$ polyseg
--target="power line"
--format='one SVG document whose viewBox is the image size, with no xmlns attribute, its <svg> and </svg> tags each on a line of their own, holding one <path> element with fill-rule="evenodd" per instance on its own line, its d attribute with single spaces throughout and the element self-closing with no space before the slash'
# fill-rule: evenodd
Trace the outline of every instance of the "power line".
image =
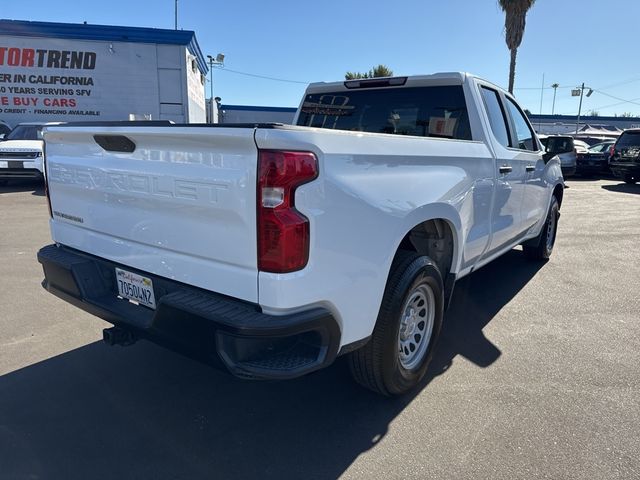
<svg viewBox="0 0 640 480">
<path fill-rule="evenodd" d="M 594 88 L 594 91 L 599 93 L 602 95 L 618 100 L 623 103 L 629 103 L 633 104 L 638 105 L 640 106 L 640 103 L 630 100 L 626 100 L 622 98 L 612 95 L 606 93 L 599 90 L 595 90 Z"/>
<path fill-rule="evenodd" d="M 514 90 L 541 90 L 542 87 L 514 87 Z M 575 87 L 569 86 L 559 86 L 556 88 L 563 89 L 570 89 Z M 545 90 L 550 90 L 554 88 L 550 86 L 548 87 L 544 87 Z"/>
<path fill-rule="evenodd" d="M 620 82 L 608 85 L 600 88 L 602 90 L 611 88 L 632 83 L 639 81 L 640 81 L 640 78 L 633 78 L 635 79 L 630 79 Z"/>
<path fill-rule="evenodd" d="M 628 103 L 640 106 L 640 104 L 635 101 L 640 99 L 639 97 L 632 100 L 626 100 L 603 92 L 602 89 L 631 83 L 636 81 L 640 81 L 640 78 L 636 78 L 603 87 L 600 89 L 594 89 L 594 91 L 606 96 L 621 101 L 617 103 L 593 108 L 593 110 L 608 108 Z M 224 68 L 219 71 L 225 71 L 250 77 L 282 82 L 307 85 L 312 82 L 286 79 L 239 71 L 227 68 Z M 516 87 L 515 90 L 550 90 L 554 87 Z M 575 87 L 569 86 L 558 86 L 559 89 L 570 89 Z"/>
<path fill-rule="evenodd" d="M 226 68 L 220 69 L 220 71 L 225 71 L 234 73 L 247 76 L 275 81 L 307 85 L 312 82 L 292 80 L 273 77 L 245 72 L 238 71 L 230 69 Z"/>
<path fill-rule="evenodd" d="M 629 103 L 629 101 L 623 101 L 619 102 L 602 106 L 594 107 L 593 110 L 597 110 L 602 109 L 613 107 Z M 630 102 L 635 104 L 634 101 L 639 100 L 640 100 L 640 96 L 639 98 L 635 98 L 630 101 Z"/>
</svg>

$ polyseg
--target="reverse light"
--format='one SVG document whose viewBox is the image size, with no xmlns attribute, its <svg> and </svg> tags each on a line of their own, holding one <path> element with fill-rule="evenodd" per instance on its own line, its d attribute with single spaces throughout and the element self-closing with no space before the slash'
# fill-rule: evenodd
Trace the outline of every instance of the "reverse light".
<svg viewBox="0 0 640 480">
<path fill-rule="evenodd" d="M 262 207 L 269 208 L 276 208 L 284 203 L 284 196 L 285 192 L 284 188 L 280 187 L 262 187 Z"/>
<path fill-rule="evenodd" d="M 258 270 L 275 273 L 287 273 L 302 269 L 307 263 L 309 255 L 309 220 L 295 209 L 295 191 L 298 186 L 310 182 L 318 176 L 317 158 L 310 152 L 267 150 L 260 150 L 258 158 L 257 201 Z"/>
</svg>

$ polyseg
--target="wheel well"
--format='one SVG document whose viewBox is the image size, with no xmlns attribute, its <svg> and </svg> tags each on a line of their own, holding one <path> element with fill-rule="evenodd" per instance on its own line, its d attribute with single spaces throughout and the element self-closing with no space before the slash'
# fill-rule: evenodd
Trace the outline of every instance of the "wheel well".
<svg viewBox="0 0 640 480">
<path fill-rule="evenodd" d="M 564 189 L 563 189 L 562 185 L 558 184 L 554 189 L 553 194 L 556 198 L 558 202 L 558 206 L 560 207 L 562 203 Z"/>
<path fill-rule="evenodd" d="M 400 243 L 398 250 L 403 250 L 414 251 L 420 254 L 429 256 L 436 264 L 442 276 L 443 280 L 446 280 L 452 268 L 454 247 L 454 238 L 452 229 L 448 222 L 443 219 L 432 219 L 417 225 L 408 232 Z"/>
</svg>

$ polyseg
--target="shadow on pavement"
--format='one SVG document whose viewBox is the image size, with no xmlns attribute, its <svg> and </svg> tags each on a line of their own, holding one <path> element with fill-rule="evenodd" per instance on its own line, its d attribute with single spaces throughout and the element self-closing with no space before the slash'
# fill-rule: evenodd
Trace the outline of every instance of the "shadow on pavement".
<svg viewBox="0 0 640 480">
<path fill-rule="evenodd" d="M 621 184 L 609 185 L 603 185 L 602 188 L 606 190 L 616 192 L 623 193 L 636 194 L 640 194 L 640 184 L 633 184 L 619 183 Z"/>
<path fill-rule="evenodd" d="M 0 181 L 0 195 L 4 193 L 27 192 L 31 191 L 33 195 L 40 196 L 44 196 L 44 185 L 42 180 L 35 180 L 18 179 L 14 180 L 8 180 L 6 184 L 2 184 Z"/>
<path fill-rule="evenodd" d="M 326 370 L 288 382 L 248 382 L 235 379 L 143 341 L 130 348 L 110 348 L 96 342 L 0 377 L 0 470 L 2 478 L 126 479 L 226 478 L 337 478 L 363 453 L 372 448 L 387 432 L 389 425 L 421 390 L 399 399 L 381 398 L 352 383 L 344 358 Z M 481 331 L 537 272 L 541 265 L 527 262 L 519 251 L 513 251 L 458 283 L 437 352 L 424 385 L 445 372 L 458 354 L 486 368 L 500 356 L 500 351 Z"/>
</svg>

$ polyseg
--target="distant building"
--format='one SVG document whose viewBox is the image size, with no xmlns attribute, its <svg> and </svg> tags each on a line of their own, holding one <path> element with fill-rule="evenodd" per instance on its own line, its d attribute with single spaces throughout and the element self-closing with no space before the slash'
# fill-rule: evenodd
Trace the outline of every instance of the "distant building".
<svg viewBox="0 0 640 480">
<path fill-rule="evenodd" d="M 98 25 L 0 20 L 0 119 L 12 125 L 27 121 L 67 121 L 147 119 L 174 121 L 178 123 L 206 122 L 204 85 L 208 68 L 193 31 Z"/>
<path fill-rule="evenodd" d="M 561 115 L 542 115 L 530 114 L 529 118 L 533 126 L 539 134 L 574 134 L 576 131 L 577 116 Z M 591 128 L 610 130 L 615 132 L 617 129 L 622 130 L 630 128 L 640 128 L 640 117 L 624 117 L 602 116 L 581 116 L 579 130 L 587 126 Z"/>
</svg>

